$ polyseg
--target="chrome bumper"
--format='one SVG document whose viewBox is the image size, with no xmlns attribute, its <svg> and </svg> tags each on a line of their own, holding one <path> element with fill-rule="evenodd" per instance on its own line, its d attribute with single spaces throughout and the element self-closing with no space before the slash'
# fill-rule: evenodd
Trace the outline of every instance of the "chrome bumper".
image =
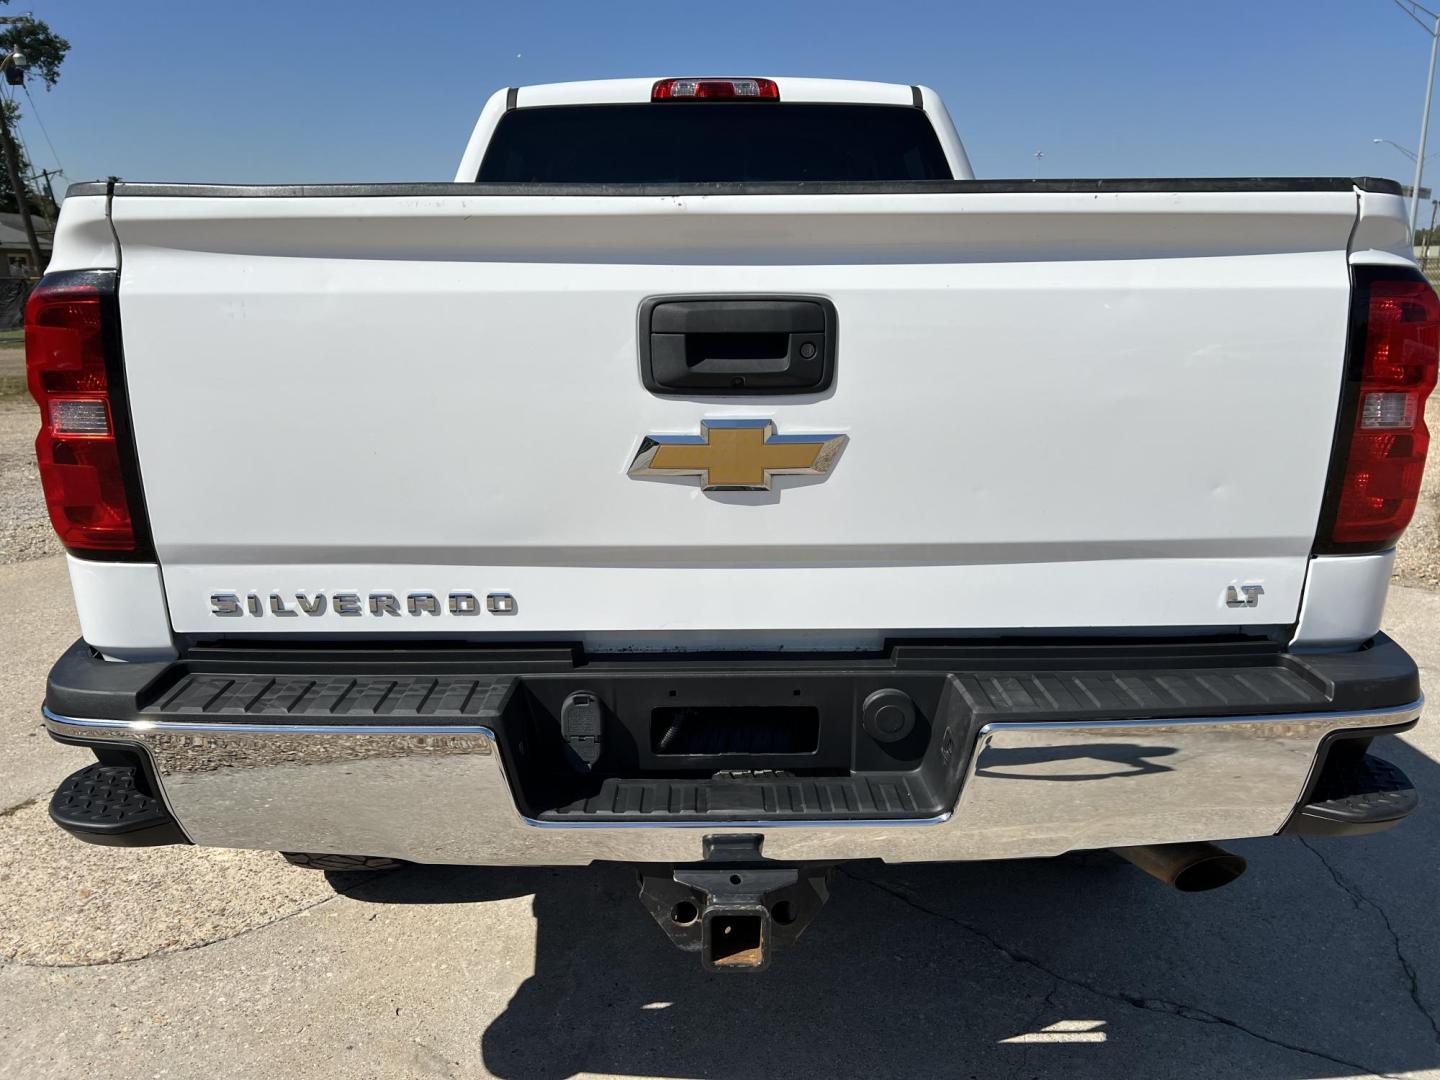
<svg viewBox="0 0 1440 1080">
<path fill-rule="evenodd" d="M 1372 711 L 1191 719 L 992 724 L 980 729 L 958 801 L 950 813 L 933 818 L 899 821 L 786 821 L 558 823 L 536 821 L 518 813 L 495 734 L 484 726 L 324 726 L 99 720 L 44 714 L 48 730 L 66 739 L 117 741 L 142 747 L 154 764 L 165 802 L 189 839 L 200 845 L 385 856 L 425 863 L 496 865 L 567 865 L 603 860 L 669 863 L 701 861 L 704 837 L 730 833 L 763 834 L 765 856 L 784 861 L 876 858 L 891 862 L 968 860 L 1052 856 L 1071 850 L 1273 835 L 1287 822 L 1306 786 L 1322 740 L 1333 732 L 1402 726 L 1419 717 L 1422 700 L 1405 706 Z"/>
</svg>

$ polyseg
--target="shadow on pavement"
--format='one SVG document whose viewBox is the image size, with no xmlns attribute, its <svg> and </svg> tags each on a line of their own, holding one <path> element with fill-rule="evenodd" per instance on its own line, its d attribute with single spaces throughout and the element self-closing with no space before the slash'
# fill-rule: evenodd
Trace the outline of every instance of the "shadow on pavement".
<svg viewBox="0 0 1440 1080">
<path fill-rule="evenodd" d="M 362 903 L 472 903 L 531 894 L 538 933 L 533 974 L 479 1039 L 486 1069 L 503 1078 L 564 1077 L 580 1072 L 695 1077 L 949 1075 L 1313 1078 L 1440 1067 L 1440 1032 L 1422 996 L 1440 974 L 1432 933 L 1440 817 L 1423 812 L 1390 834 L 1350 840 L 1269 839 L 1231 845 L 1251 860 L 1251 873 L 1227 889 L 1200 895 L 1175 894 L 1107 855 L 1024 862 L 933 865 L 848 864 L 832 881 L 832 898 L 803 938 L 760 975 L 706 975 L 696 955 L 675 951 L 637 902 L 633 869 L 612 865 L 566 870 L 414 867 L 368 881 L 334 879 L 337 888 Z M 1440 791 L 1440 767 L 1417 751 L 1388 739 L 1383 751 L 1427 791 Z"/>
</svg>

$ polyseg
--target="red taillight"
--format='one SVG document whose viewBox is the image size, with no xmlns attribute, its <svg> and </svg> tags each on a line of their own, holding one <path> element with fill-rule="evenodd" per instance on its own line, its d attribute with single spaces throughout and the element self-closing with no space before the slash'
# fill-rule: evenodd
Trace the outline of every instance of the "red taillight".
<svg viewBox="0 0 1440 1080">
<path fill-rule="evenodd" d="M 779 100 L 778 86 L 773 80 L 762 78 L 673 78 L 656 81 L 652 88 L 652 101 L 680 101 L 717 99 L 740 100 Z"/>
<path fill-rule="evenodd" d="M 1393 545 L 1410 521 L 1418 501 L 1429 438 L 1424 419 L 1425 400 L 1437 382 L 1437 360 L 1440 356 L 1440 301 L 1429 284 L 1415 272 L 1357 269 L 1351 337 L 1352 348 L 1362 349 L 1357 370 L 1352 366 L 1340 439 L 1349 441 L 1343 461 L 1331 466 L 1333 517 L 1328 538 L 1331 544 L 1354 551 L 1357 544 L 1377 551 Z"/>
<path fill-rule="evenodd" d="M 117 552 L 136 550 L 136 530 L 129 505 L 105 357 L 102 288 L 95 283 L 61 280 L 45 279 L 33 290 L 25 309 L 25 346 L 28 386 L 41 412 L 41 427 L 35 443 L 40 475 L 52 524 L 67 549 Z"/>
</svg>

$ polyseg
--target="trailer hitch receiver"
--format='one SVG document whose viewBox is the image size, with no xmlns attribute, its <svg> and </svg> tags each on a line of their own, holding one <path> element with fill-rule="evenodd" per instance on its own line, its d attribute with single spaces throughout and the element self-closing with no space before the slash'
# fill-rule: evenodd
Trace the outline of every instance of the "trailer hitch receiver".
<svg viewBox="0 0 1440 1080">
<path fill-rule="evenodd" d="M 706 837 L 704 863 L 677 867 L 659 866 L 640 869 L 640 899 L 673 943 L 684 951 L 699 951 L 704 969 L 723 972 L 758 972 L 767 967 L 773 947 L 795 942 L 828 896 L 828 864 L 789 865 L 767 862 L 759 855 L 761 836 Z"/>
</svg>

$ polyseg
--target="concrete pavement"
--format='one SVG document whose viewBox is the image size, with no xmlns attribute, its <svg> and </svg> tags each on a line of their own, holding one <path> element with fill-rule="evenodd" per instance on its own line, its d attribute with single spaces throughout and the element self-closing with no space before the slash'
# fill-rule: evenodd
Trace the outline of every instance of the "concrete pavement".
<svg viewBox="0 0 1440 1080">
<path fill-rule="evenodd" d="M 81 846 L 49 827 L 43 804 L 55 782 L 88 759 L 39 735 L 35 713 L 48 663 L 76 633 L 61 560 L 1 566 L 0 739 L 0 1077 L 370 1077 L 558 1077 L 593 1074 L 710 1077 L 825 1075 L 1306 1078 L 1380 1074 L 1440 1077 L 1439 802 L 1390 834 L 1354 841 L 1257 840 L 1232 845 L 1252 861 L 1249 875 L 1220 893 L 1186 896 L 1166 891 L 1127 866 L 1101 858 L 940 866 L 847 868 L 806 939 L 761 977 L 705 977 L 693 957 L 674 951 L 640 909 L 623 867 L 557 871 L 412 868 L 374 878 L 348 879 L 290 868 L 274 855 L 175 848 L 128 852 Z M 1440 700 L 1440 593 L 1393 589 L 1386 627 L 1418 657 L 1432 700 Z M 1431 722 L 1384 748 L 1429 793 L 1440 793 L 1440 727 Z"/>
</svg>

